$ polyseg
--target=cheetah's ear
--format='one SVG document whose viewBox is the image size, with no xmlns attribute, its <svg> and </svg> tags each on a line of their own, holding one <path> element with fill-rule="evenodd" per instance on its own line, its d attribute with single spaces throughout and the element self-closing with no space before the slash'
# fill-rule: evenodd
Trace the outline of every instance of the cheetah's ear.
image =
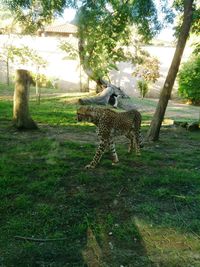
<svg viewBox="0 0 200 267">
<path fill-rule="evenodd" d="M 78 99 L 76 102 L 76 108 L 77 110 L 84 105 L 81 104 L 81 99 Z"/>
<path fill-rule="evenodd" d="M 90 105 L 86 105 L 85 108 L 87 111 L 93 111 L 93 107 Z"/>
</svg>

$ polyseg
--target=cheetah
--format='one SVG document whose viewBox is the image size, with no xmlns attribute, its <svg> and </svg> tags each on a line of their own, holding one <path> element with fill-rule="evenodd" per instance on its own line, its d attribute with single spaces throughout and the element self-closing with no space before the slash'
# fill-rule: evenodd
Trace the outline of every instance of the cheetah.
<svg viewBox="0 0 200 267">
<path fill-rule="evenodd" d="M 91 106 L 84 106 L 77 109 L 77 119 L 80 123 L 80 121 L 85 121 L 93 123 L 97 126 L 97 133 L 100 139 L 100 143 L 92 160 L 89 164 L 84 167 L 87 169 L 91 169 L 96 167 L 106 149 L 109 148 L 112 156 L 112 164 L 114 165 L 119 161 L 114 142 L 112 138 L 116 136 L 125 135 L 130 141 L 128 151 L 130 154 L 135 146 L 136 155 L 140 155 L 140 134 L 141 120 L 141 116 L 140 112 L 134 109 L 124 112 L 117 112 L 113 110 L 106 108 L 102 108 Z"/>
</svg>

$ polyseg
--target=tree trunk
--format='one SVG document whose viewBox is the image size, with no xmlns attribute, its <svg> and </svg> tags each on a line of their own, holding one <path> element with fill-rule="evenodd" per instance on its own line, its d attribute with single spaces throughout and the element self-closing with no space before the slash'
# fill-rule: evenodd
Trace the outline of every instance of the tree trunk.
<svg viewBox="0 0 200 267">
<path fill-rule="evenodd" d="M 7 57 L 6 63 L 7 77 L 7 84 L 9 87 L 10 83 L 10 78 L 9 65 L 9 60 Z"/>
<path fill-rule="evenodd" d="M 91 56 L 92 58 L 92 51 L 89 53 L 91 54 L 86 56 L 84 52 L 84 41 L 79 35 L 79 41 L 78 45 L 79 55 L 80 64 L 83 68 L 83 69 L 87 75 L 89 79 L 90 79 L 96 82 L 96 92 L 97 94 L 102 92 L 106 87 L 110 86 L 117 87 L 113 85 L 101 78 L 99 78 L 95 77 L 94 73 L 92 69 L 88 67 L 88 60 Z"/>
<path fill-rule="evenodd" d="M 40 94 L 39 81 L 38 83 L 39 79 L 39 67 L 37 67 L 36 74 L 36 80 L 35 84 L 36 96 L 37 103 L 40 104 Z"/>
<path fill-rule="evenodd" d="M 29 111 L 29 92 L 30 84 L 35 84 L 32 78 L 27 70 L 23 70 L 21 69 L 16 71 L 15 91 L 14 94 L 13 115 L 13 122 L 14 126 L 18 129 L 37 129 L 37 125 L 36 124 L 30 116 Z"/>
<path fill-rule="evenodd" d="M 83 92 L 82 81 L 82 75 L 81 66 L 80 64 L 79 73 L 79 80 L 80 88 L 80 92 Z"/>
<path fill-rule="evenodd" d="M 171 65 L 162 90 L 160 96 L 158 104 L 152 120 L 151 123 L 150 128 L 147 134 L 147 139 L 150 140 L 155 141 L 159 139 L 159 135 L 162 122 L 164 117 L 168 102 L 170 98 L 172 90 L 180 64 L 182 56 L 189 33 L 191 25 L 192 19 L 192 9 L 193 1 L 195 0 L 184 0 L 184 16 L 182 25 L 175 52 Z"/>
<path fill-rule="evenodd" d="M 35 83 L 36 97 L 37 103 L 40 104 L 40 93 L 38 83 L 38 79 L 37 81 L 38 77 L 37 79 L 38 75 L 36 75 L 36 83 Z"/>
</svg>

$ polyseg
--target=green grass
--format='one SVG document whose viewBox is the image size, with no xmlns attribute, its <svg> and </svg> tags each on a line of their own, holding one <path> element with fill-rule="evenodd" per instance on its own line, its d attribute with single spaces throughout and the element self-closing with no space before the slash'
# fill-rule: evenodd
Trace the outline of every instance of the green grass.
<svg viewBox="0 0 200 267">
<path fill-rule="evenodd" d="M 92 266 L 131 266 L 200 267 L 200 155 L 199 150 L 200 136 L 199 132 L 189 132 L 184 129 L 166 127 L 162 128 L 159 142 L 145 145 L 141 157 L 127 154 L 127 145 L 123 142 L 117 142 L 117 148 L 120 160 L 119 164 L 115 166 L 111 165 L 108 152 L 104 155 L 98 167 L 94 170 L 85 170 L 84 166 L 88 164 L 94 154 L 96 143 L 95 128 L 89 124 L 80 124 L 76 122 L 76 105 L 58 99 L 42 100 L 40 106 L 33 101 L 29 102 L 32 118 L 39 124 L 39 131 L 31 131 L 19 132 L 12 128 L 12 102 L 4 99 L 0 101 L 0 234 L 0 266 L 30 266 L 61 267 L 68 266 L 73 267 L 90 266 L 95 260 L 102 263 Z M 16 240 L 15 236 L 31 237 L 48 239 L 55 238 L 66 238 L 66 240 L 36 243 L 31 241 L 24 241 Z M 143 120 L 149 119 L 149 114 L 143 112 Z M 143 127 L 141 131 L 145 134 L 147 127 Z"/>
</svg>

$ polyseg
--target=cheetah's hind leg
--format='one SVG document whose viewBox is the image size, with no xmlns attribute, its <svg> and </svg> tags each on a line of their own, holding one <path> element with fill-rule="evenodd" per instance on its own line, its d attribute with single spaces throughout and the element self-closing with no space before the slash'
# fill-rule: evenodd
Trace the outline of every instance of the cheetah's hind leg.
<svg viewBox="0 0 200 267">
<path fill-rule="evenodd" d="M 134 137 L 134 141 L 135 151 L 136 155 L 139 156 L 141 155 L 140 146 L 140 133 L 138 132 L 136 132 L 133 137 Z"/>
<path fill-rule="evenodd" d="M 126 136 L 130 141 L 130 143 L 128 149 L 128 153 L 132 153 L 134 148 L 135 148 L 136 155 L 139 156 L 141 155 L 140 148 L 140 143 L 139 134 L 136 132 L 132 132 L 127 135 Z"/>
<path fill-rule="evenodd" d="M 134 145 L 134 137 L 132 133 L 128 133 L 126 136 L 130 141 L 128 148 L 128 153 L 131 153 L 133 151 Z"/>
<path fill-rule="evenodd" d="M 128 147 L 128 153 L 132 153 L 134 145 L 133 146 L 134 141 L 133 143 L 133 138 L 131 138 L 130 141 L 130 143 Z"/>
</svg>

